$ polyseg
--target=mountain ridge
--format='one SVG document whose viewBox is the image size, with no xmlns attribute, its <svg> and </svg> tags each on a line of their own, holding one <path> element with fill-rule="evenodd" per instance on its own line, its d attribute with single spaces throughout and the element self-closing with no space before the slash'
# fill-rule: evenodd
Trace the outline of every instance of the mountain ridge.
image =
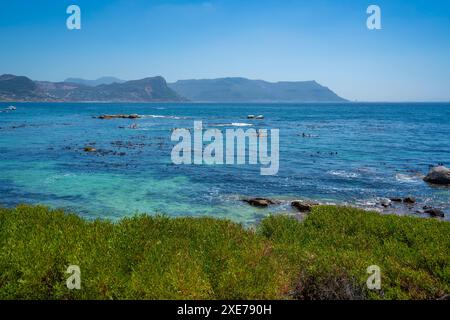
<svg viewBox="0 0 450 320">
<path fill-rule="evenodd" d="M 186 100 L 168 87 L 164 78 L 160 76 L 143 78 L 143 79 L 128 81 L 121 83 L 102 84 L 95 86 L 90 86 L 82 84 L 67 82 L 34 81 L 24 76 L 16 76 L 8 74 L 0 76 L 0 101 L 33 102 L 181 102 Z"/>
<path fill-rule="evenodd" d="M 256 102 L 260 103 L 331 102 L 343 102 L 347 101 L 339 96 L 327 87 L 321 85 L 315 81 L 288 81 L 270 82 L 262 80 L 252 80 L 241 77 L 233 77 L 212 79 L 186 80 L 179 80 L 173 83 L 167 83 L 163 76 L 158 76 L 120 82 L 114 81 L 120 79 L 109 77 L 104 77 L 94 80 L 88 80 L 77 78 L 69 78 L 62 82 L 34 81 L 25 76 L 18 76 L 10 74 L 0 75 L 0 101 L 19 102 L 187 102 L 200 102 L 249 103 Z"/>
<path fill-rule="evenodd" d="M 314 80 L 308 81 L 288 81 L 270 82 L 262 80 L 253 80 L 241 77 L 224 77 L 226 78 L 208 79 L 203 79 L 179 80 L 173 83 L 168 83 L 169 87 L 190 100 L 200 102 L 345 102 L 347 100 L 339 96 L 327 87 L 321 85 Z"/>
<path fill-rule="evenodd" d="M 68 78 L 63 81 L 64 82 L 81 84 L 89 86 L 97 86 L 102 84 L 123 83 L 127 81 L 115 77 L 109 76 L 105 76 L 93 80 L 89 80 L 81 78 Z"/>
</svg>

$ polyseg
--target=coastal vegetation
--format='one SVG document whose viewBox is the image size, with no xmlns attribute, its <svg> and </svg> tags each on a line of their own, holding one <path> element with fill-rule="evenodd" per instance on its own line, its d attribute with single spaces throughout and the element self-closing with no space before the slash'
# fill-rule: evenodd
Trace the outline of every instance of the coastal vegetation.
<svg viewBox="0 0 450 320">
<path fill-rule="evenodd" d="M 86 220 L 76 215 L 40 206 L 22 206 L 11 209 L 0 209 L 0 299 L 446 299 L 450 292 L 450 223 L 436 219 L 382 215 L 353 208 L 316 205 L 302 222 L 290 216 L 277 215 L 269 216 L 252 228 L 246 228 L 234 222 L 210 218 L 200 218 L 139 215 L 114 222 L 106 220 Z M 370 265 L 379 265 L 381 272 L 381 290 L 369 290 L 365 284 L 369 275 L 366 271 Z M 66 288 L 68 265 L 78 265 L 81 271 L 81 290 Z"/>
</svg>

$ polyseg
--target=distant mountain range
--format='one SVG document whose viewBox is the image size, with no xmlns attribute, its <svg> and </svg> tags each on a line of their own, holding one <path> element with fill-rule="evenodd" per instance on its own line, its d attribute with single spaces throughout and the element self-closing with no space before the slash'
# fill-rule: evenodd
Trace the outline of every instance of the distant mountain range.
<svg viewBox="0 0 450 320">
<path fill-rule="evenodd" d="M 0 101 L 63 102 L 160 102 L 170 101 L 179 102 L 187 100 L 168 87 L 164 77 L 154 77 L 120 83 L 102 84 L 94 86 L 72 82 L 57 82 L 35 81 L 23 76 L 3 75 L 0 78 Z"/>
<path fill-rule="evenodd" d="M 122 83 L 126 82 L 126 80 L 122 80 L 114 77 L 102 77 L 95 80 L 87 80 L 79 78 L 67 78 L 64 82 L 74 83 L 81 84 L 89 86 L 97 86 L 103 84 Z"/>
<path fill-rule="evenodd" d="M 62 82 L 34 81 L 24 76 L 6 74 L 0 76 L 0 101 L 59 102 L 181 102 L 185 101 L 200 102 L 339 102 L 346 101 L 327 88 L 314 81 L 294 82 L 280 82 L 272 83 L 260 80 L 251 80 L 243 78 L 226 78 L 203 80 L 181 80 L 174 83 L 167 84 L 163 77 L 151 77 L 138 80 L 126 81 L 111 77 L 105 77 L 94 80 L 88 80 L 76 78 L 69 78 Z"/>
<path fill-rule="evenodd" d="M 221 78 L 217 79 L 193 80 L 182 80 L 169 84 L 169 87 L 184 97 L 192 101 L 203 102 L 339 102 L 347 100 L 340 97 L 328 88 L 321 85 L 314 81 L 290 82 L 278 82 L 274 83 L 260 80 L 251 80 L 244 78 Z"/>
</svg>

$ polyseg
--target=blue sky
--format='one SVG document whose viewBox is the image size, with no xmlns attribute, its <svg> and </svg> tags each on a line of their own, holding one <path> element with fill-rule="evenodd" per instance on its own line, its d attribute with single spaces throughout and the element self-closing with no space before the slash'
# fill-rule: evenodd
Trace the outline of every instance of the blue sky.
<svg viewBox="0 0 450 320">
<path fill-rule="evenodd" d="M 375 0 L 371 1 L 353 0 L 316 0 L 312 1 L 290 0 L 219 0 L 199 1 L 119 0 L 113 1 L 93 0 L 22 0 L 12 1 L 0 0 L 0 72 L 24 75 L 36 80 L 60 81 L 68 77 L 94 78 L 109 75 L 125 79 L 135 79 L 162 74 L 169 82 L 181 79 L 239 76 L 270 81 L 291 80 L 316 80 L 347 99 L 363 101 L 450 101 L 450 0 Z M 66 27 L 66 8 L 71 4 L 79 5 L 82 12 L 82 29 L 69 31 Z M 366 9 L 371 4 L 379 5 L 382 13 L 382 30 L 368 30 L 366 26 Z"/>
</svg>

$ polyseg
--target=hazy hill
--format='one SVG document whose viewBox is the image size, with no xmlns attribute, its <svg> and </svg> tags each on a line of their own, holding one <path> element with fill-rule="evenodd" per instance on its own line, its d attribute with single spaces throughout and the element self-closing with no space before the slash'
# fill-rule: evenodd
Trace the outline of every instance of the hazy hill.
<svg viewBox="0 0 450 320">
<path fill-rule="evenodd" d="M 170 87 L 181 95 L 192 101 L 211 102 L 338 102 L 347 100 L 340 97 L 328 88 L 321 85 L 314 81 L 290 82 L 279 82 L 273 83 L 260 80 L 251 80 L 243 78 L 221 78 L 217 79 L 191 80 L 182 80 L 169 84 Z"/>
<path fill-rule="evenodd" d="M 26 77 L 22 76 L 16 76 L 8 74 L 0 75 L 0 100 L 31 100 L 36 98 L 40 95 L 37 91 L 37 87 L 35 82 Z"/>
<path fill-rule="evenodd" d="M 84 85 L 89 86 L 96 86 L 104 84 L 121 83 L 127 82 L 124 80 L 122 80 L 115 77 L 102 77 L 94 80 L 88 80 L 80 78 L 68 78 L 63 82 L 75 83 Z"/>
<path fill-rule="evenodd" d="M 154 77 L 120 83 L 104 84 L 93 86 L 69 82 L 59 82 L 33 81 L 26 77 L 10 75 L 2 75 L 0 78 L 0 101 L 40 101 L 63 102 L 86 102 L 90 101 L 107 102 L 147 102 L 170 101 L 183 101 L 187 100 L 183 98 L 167 86 L 165 79 L 161 77 Z"/>
<path fill-rule="evenodd" d="M 292 82 L 279 82 L 273 83 L 260 80 L 251 80 L 243 78 L 227 78 L 200 80 L 181 80 L 168 85 L 163 77 L 152 77 L 124 82 L 116 78 L 105 77 L 94 80 L 86 80 L 74 78 L 70 78 L 63 82 L 34 81 L 26 77 L 7 74 L 0 76 L 0 101 L 31 101 L 68 102 L 148 102 L 169 101 L 178 102 L 190 100 L 196 102 L 337 102 L 346 101 L 327 88 L 314 81 Z M 101 82 L 107 82 L 102 84 L 94 85 Z"/>
</svg>

